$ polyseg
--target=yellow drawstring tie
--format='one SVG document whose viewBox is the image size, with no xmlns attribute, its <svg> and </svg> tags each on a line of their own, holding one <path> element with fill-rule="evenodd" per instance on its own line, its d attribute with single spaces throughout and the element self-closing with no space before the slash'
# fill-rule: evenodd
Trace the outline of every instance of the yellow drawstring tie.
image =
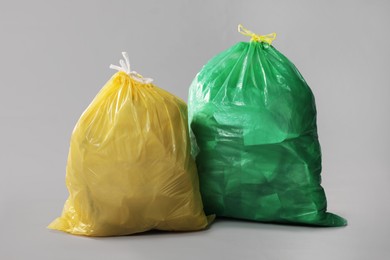
<svg viewBox="0 0 390 260">
<path fill-rule="evenodd" d="M 275 40 L 276 36 L 276 33 L 273 33 L 265 35 L 259 35 L 252 32 L 244 27 L 240 24 L 238 26 L 238 32 L 246 36 L 250 36 L 251 37 L 251 41 L 265 42 L 271 45 L 272 41 Z"/>
</svg>

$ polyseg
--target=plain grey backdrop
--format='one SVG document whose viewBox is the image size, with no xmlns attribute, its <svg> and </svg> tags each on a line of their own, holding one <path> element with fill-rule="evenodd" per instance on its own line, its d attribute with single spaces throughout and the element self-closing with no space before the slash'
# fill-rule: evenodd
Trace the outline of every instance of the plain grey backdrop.
<svg viewBox="0 0 390 260">
<path fill-rule="evenodd" d="M 310 0 L 288 1 L 224 1 L 220 0 L 198 1 L 179 0 L 155 1 L 8 1 L 0 0 L 0 223 L 0 259 L 243 259 L 390 259 L 390 170 L 390 78 L 390 1 L 381 0 L 359 1 L 316 1 Z M 117 64 L 123 50 L 128 51 L 133 69 L 148 77 L 154 78 L 157 85 L 186 100 L 189 86 L 194 76 L 211 57 L 239 41 L 250 40 L 236 32 L 239 22 L 256 33 L 264 34 L 276 31 L 277 37 L 273 45 L 293 61 L 304 76 L 316 96 L 319 133 L 323 154 L 323 185 L 327 194 L 329 211 L 340 214 L 350 220 L 347 228 L 311 228 L 222 220 L 216 222 L 208 231 L 187 233 L 157 233 L 111 238 L 84 238 L 47 230 L 46 226 L 60 214 L 68 194 L 65 185 L 65 170 L 70 134 L 80 115 L 100 89 L 114 72 L 107 67 L 112 63 Z"/>
</svg>

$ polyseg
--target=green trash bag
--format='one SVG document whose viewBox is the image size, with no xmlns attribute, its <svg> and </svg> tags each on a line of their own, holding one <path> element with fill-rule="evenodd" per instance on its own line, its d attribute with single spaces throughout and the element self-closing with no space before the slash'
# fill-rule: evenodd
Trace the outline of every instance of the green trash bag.
<svg viewBox="0 0 390 260">
<path fill-rule="evenodd" d="M 211 59 L 196 76 L 189 90 L 189 116 L 193 147 L 193 152 L 196 158 L 200 181 L 200 186 L 206 214 L 265 222 L 322 226 L 343 226 L 347 224 L 346 220 L 332 213 L 328 213 L 325 193 L 321 185 L 321 152 L 317 133 L 315 100 L 311 90 L 295 66 L 283 55 L 271 45 L 276 34 L 262 36 L 254 34 L 239 25 L 239 32 L 252 37 L 251 42 L 241 42 Z"/>
</svg>

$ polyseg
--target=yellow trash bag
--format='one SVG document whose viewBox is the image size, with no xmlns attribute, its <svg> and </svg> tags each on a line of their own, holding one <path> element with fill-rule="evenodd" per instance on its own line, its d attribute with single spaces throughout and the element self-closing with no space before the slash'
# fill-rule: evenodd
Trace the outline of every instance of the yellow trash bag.
<svg viewBox="0 0 390 260">
<path fill-rule="evenodd" d="M 127 53 L 123 53 L 125 60 L 120 61 L 121 67 L 112 65 L 110 67 L 119 70 L 106 84 L 82 115 L 75 127 L 72 135 L 66 171 L 66 184 L 70 194 L 65 204 L 62 215 L 49 225 L 48 228 L 86 236 L 105 236 L 126 235 L 154 229 L 173 231 L 188 231 L 204 229 L 212 219 L 205 216 L 200 193 L 196 165 L 190 154 L 190 145 L 187 118 L 187 107 L 184 101 L 152 84 L 152 79 L 144 78 L 135 71 L 131 71 Z"/>
</svg>

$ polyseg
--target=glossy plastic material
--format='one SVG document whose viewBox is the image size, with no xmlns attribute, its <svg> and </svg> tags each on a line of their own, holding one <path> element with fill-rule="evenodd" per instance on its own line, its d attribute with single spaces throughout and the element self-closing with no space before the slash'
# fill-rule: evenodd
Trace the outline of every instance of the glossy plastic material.
<svg viewBox="0 0 390 260">
<path fill-rule="evenodd" d="M 197 75 L 190 88 L 189 99 L 189 114 L 190 126 L 195 138 L 193 143 L 199 175 L 201 191 L 206 213 L 215 213 L 220 216 L 268 222 L 326 226 L 345 226 L 347 221 L 336 215 L 326 212 L 327 204 L 325 194 L 321 184 L 321 152 L 317 134 L 315 101 L 311 90 L 294 65 L 271 45 L 263 42 L 252 41 L 248 43 L 239 43 L 210 60 Z"/>
<path fill-rule="evenodd" d="M 187 106 L 182 100 L 152 84 L 142 84 L 123 72 L 118 72 L 106 84 L 80 118 L 72 134 L 66 174 L 66 182 L 70 195 L 65 204 L 62 216 L 49 225 L 49 228 L 65 231 L 73 234 L 91 236 L 103 236 L 126 235 L 154 229 L 174 231 L 187 231 L 204 229 L 209 223 L 204 213 L 199 188 L 198 178 L 195 163 L 190 154 L 187 117 Z"/>
</svg>

